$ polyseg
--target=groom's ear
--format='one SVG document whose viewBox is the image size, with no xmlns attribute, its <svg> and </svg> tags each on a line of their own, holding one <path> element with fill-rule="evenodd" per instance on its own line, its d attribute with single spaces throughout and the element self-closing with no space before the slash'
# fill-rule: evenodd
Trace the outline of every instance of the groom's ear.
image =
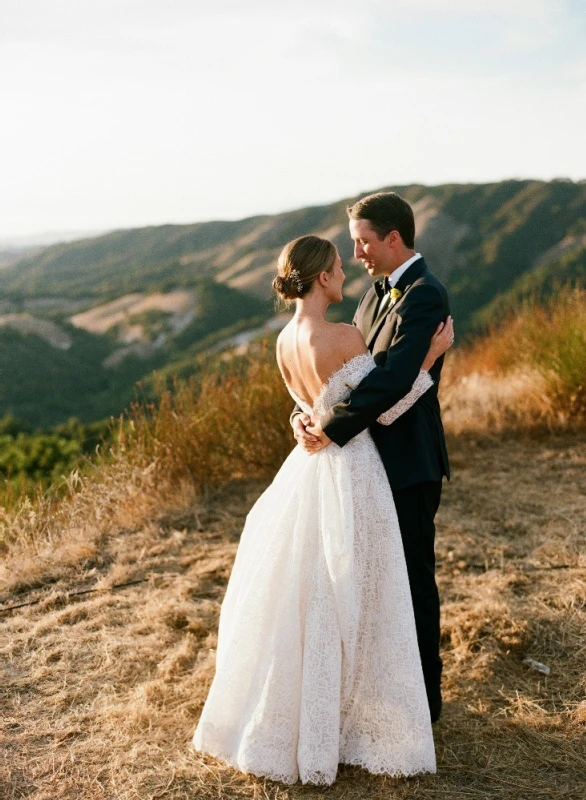
<svg viewBox="0 0 586 800">
<path fill-rule="evenodd" d="M 385 239 L 389 247 L 392 248 L 396 247 L 397 245 L 401 245 L 403 242 L 402 238 L 400 234 L 397 230 L 392 230 L 386 235 Z"/>
</svg>

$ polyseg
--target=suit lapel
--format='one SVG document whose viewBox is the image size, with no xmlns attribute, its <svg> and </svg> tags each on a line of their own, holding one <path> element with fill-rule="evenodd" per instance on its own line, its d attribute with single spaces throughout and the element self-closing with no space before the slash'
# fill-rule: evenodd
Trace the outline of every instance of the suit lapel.
<svg viewBox="0 0 586 800">
<path fill-rule="evenodd" d="M 373 317 L 370 329 L 362 330 L 368 348 L 372 351 L 376 340 L 382 328 L 388 319 L 396 320 L 397 312 L 403 298 L 402 296 L 394 305 L 388 307 L 388 311 L 379 318 Z M 412 283 L 416 280 L 426 267 L 423 257 L 413 263 L 400 278 L 397 284 L 397 288 L 401 291 L 404 296 Z M 394 324 L 391 331 L 394 333 Z"/>
<path fill-rule="evenodd" d="M 420 275 L 426 268 L 425 258 L 421 257 L 412 264 L 400 278 L 397 284 L 397 288 L 404 294 L 410 286 Z"/>
<path fill-rule="evenodd" d="M 390 306 L 385 313 L 375 319 L 365 338 L 367 346 L 370 350 L 382 327 L 393 312 L 393 310 Z"/>
<path fill-rule="evenodd" d="M 375 323 L 377 312 L 382 294 L 382 289 L 375 284 L 371 288 L 364 299 L 357 320 L 357 326 L 367 341 L 369 334 Z"/>
</svg>

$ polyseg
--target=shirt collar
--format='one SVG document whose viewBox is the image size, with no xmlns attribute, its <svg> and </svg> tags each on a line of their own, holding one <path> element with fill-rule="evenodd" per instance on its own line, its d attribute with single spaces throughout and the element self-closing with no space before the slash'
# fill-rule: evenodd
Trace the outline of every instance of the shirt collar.
<svg viewBox="0 0 586 800">
<path fill-rule="evenodd" d="M 396 269 L 390 275 L 385 278 L 385 284 L 387 285 L 388 289 L 396 287 L 397 283 L 410 266 L 416 261 L 422 257 L 420 253 L 417 253 Z"/>
</svg>

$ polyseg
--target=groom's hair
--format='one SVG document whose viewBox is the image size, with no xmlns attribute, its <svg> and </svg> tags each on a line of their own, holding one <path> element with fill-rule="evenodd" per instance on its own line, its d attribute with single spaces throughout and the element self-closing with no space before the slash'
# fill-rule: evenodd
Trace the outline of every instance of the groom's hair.
<svg viewBox="0 0 586 800">
<path fill-rule="evenodd" d="M 371 226 L 381 240 L 390 232 L 394 230 L 398 231 L 406 247 L 413 248 L 415 236 L 415 224 L 413 211 L 408 202 L 394 192 L 380 192 L 366 196 L 346 209 L 350 219 L 364 219 L 369 221 Z"/>
</svg>

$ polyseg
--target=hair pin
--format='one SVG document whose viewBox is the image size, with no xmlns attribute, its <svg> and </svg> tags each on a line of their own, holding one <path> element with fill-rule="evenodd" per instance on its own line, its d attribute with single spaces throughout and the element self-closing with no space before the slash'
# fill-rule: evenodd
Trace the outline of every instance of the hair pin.
<svg viewBox="0 0 586 800">
<path fill-rule="evenodd" d="M 291 269 L 289 275 L 289 279 L 295 283 L 297 287 L 298 294 L 301 294 L 303 290 L 303 282 L 300 274 L 297 269 Z"/>
</svg>

